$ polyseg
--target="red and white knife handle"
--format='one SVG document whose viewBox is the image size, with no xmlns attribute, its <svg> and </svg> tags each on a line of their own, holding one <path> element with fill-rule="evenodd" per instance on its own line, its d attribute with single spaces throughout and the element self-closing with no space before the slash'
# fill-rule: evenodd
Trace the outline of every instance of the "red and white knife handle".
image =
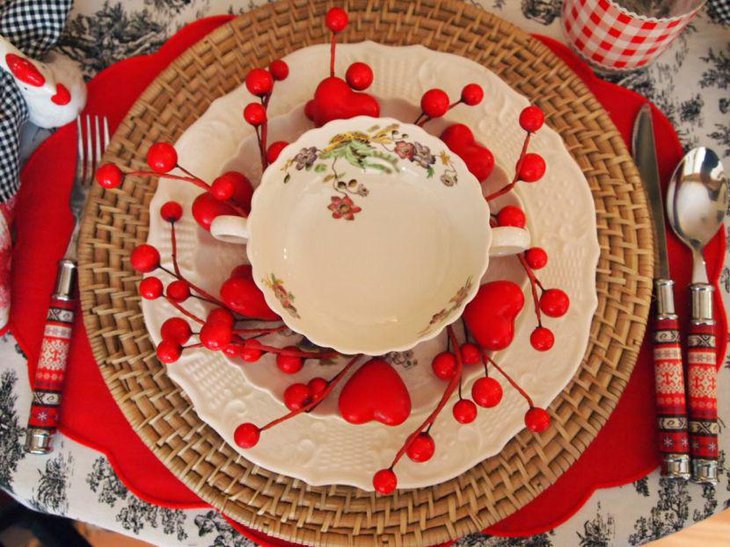
<svg viewBox="0 0 730 547">
<path fill-rule="evenodd" d="M 76 301 L 73 296 L 74 290 L 76 264 L 72 261 L 64 259 L 60 262 L 56 288 L 49 308 L 33 384 L 33 394 L 27 431 L 25 448 L 28 453 L 44 454 L 52 451 L 51 440 L 57 426 L 62 393 L 76 307 Z"/>
<path fill-rule="evenodd" d="M 671 478 L 686 479 L 690 476 L 689 442 L 687 427 L 687 413 L 682 355 L 679 333 L 678 319 L 674 309 L 673 292 L 673 281 L 658 278 L 655 282 L 657 299 L 655 325 L 653 339 L 653 352 L 655 371 L 655 387 L 659 448 L 662 458 L 661 475 Z"/>
<path fill-rule="evenodd" d="M 692 480 L 696 482 L 717 484 L 717 463 L 719 452 L 718 444 L 717 397 L 717 370 L 716 333 L 712 302 L 714 289 L 712 285 L 701 283 L 690 285 L 692 300 L 692 318 L 687 340 L 688 350 L 688 387 L 689 411 L 690 452 L 692 460 Z"/>
</svg>

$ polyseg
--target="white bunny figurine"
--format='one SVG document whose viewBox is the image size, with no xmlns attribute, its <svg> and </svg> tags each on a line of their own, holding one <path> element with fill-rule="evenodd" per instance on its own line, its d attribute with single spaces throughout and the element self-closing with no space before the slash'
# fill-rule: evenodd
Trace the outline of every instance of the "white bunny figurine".
<svg viewBox="0 0 730 547">
<path fill-rule="evenodd" d="M 47 63 L 42 63 L 28 58 L 4 37 L 0 35 L 0 66 L 13 76 L 27 104 L 31 122 L 39 127 L 46 128 L 60 127 L 74 120 L 85 107 L 87 93 L 86 86 L 78 65 L 66 56 L 52 52 L 47 55 Z"/>
</svg>

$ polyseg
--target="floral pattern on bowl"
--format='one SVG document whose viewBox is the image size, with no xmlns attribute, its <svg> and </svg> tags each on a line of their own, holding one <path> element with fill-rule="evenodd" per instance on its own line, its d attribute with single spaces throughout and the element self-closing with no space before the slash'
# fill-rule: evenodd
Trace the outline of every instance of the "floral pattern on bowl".
<svg viewBox="0 0 730 547">
<path fill-rule="evenodd" d="M 348 178 L 344 172 L 337 169 L 338 159 L 361 170 L 376 170 L 386 175 L 398 173 L 400 160 L 406 160 L 425 170 L 427 179 L 435 176 L 435 166 L 444 168 L 439 179 L 444 185 L 450 187 L 458 183 L 458 175 L 450 154 L 443 150 L 438 153 L 438 159 L 429 146 L 409 139 L 409 134 L 402 132 L 400 123 L 392 123 L 382 127 L 376 123 L 365 131 L 350 131 L 334 135 L 330 140 L 328 146 L 322 149 L 312 146 L 302 147 L 297 154 L 286 161 L 282 167 L 285 174 L 283 182 L 288 183 L 291 179 L 290 169 L 312 171 L 323 174 L 323 183 L 330 183 L 338 195 L 333 195 L 327 207 L 331 212 L 332 218 L 352 221 L 362 209 L 350 196 L 367 197 L 370 190 L 355 178 Z"/>
</svg>

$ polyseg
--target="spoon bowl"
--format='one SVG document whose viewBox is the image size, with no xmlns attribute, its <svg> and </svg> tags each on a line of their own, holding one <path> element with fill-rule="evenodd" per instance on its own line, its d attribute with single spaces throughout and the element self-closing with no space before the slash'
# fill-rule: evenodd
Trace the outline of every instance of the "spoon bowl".
<svg viewBox="0 0 730 547">
<path fill-rule="evenodd" d="M 704 262 L 702 251 L 706 245 L 715 235 L 722 225 L 728 206 L 728 194 L 727 179 L 721 161 L 716 153 L 706 147 L 699 147 L 691 150 L 686 154 L 673 173 L 667 194 L 667 210 L 668 220 L 675 234 L 692 250 L 694 259 L 693 282 L 707 282 Z"/>
</svg>

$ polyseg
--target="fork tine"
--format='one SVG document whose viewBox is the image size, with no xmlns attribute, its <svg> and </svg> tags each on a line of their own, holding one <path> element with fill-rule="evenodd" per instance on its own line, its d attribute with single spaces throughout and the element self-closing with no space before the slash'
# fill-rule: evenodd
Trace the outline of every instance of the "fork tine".
<svg viewBox="0 0 730 547">
<path fill-rule="evenodd" d="M 93 172 L 95 172 L 97 167 L 100 163 L 103 152 L 105 146 L 102 141 L 101 125 L 99 117 L 95 115 L 94 117 L 95 129 L 95 154 L 93 168 Z"/>
<path fill-rule="evenodd" d="M 82 180 L 85 180 L 86 176 L 86 172 L 85 141 L 83 129 L 83 125 L 81 119 L 81 114 L 77 118 L 77 130 L 78 134 L 77 138 L 78 144 L 78 158 L 77 173 L 81 173 Z"/>
<path fill-rule="evenodd" d="M 103 118 L 104 138 L 103 151 L 105 151 L 107 147 L 108 147 L 110 142 L 109 129 L 108 119 L 105 115 Z"/>
<path fill-rule="evenodd" d="M 83 181 L 83 185 L 88 185 L 90 180 L 93 176 L 94 153 L 93 146 L 93 136 L 91 124 L 91 116 L 87 115 L 86 118 L 86 150 L 85 175 Z"/>
</svg>

